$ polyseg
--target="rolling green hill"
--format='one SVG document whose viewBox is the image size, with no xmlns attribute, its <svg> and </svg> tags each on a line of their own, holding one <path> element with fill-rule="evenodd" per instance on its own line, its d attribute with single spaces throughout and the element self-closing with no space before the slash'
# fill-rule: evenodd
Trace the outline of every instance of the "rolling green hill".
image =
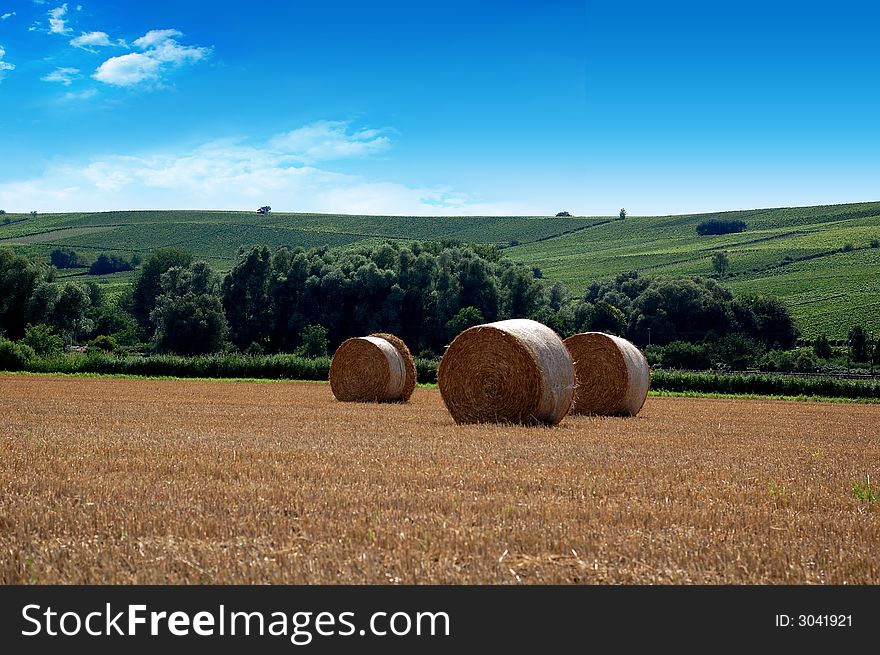
<svg viewBox="0 0 880 655">
<path fill-rule="evenodd" d="M 880 202 L 859 204 L 773 209 L 676 216 L 611 218 L 499 217 L 398 217 L 204 211 L 144 211 L 31 215 L 7 214 L 0 223 L 0 244 L 43 257 L 59 246 L 72 248 L 88 257 L 103 251 L 128 256 L 171 245 L 187 248 L 222 271 L 230 266 L 240 245 L 355 247 L 386 240 L 449 239 L 503 245 L 509 258 L 542 268 L 545 278 L 564 281 L 576 292 L 581 292 L 592 282 L 633 270 L 653 276 L 712 275 L 711 255 L 719 250 L 729 253 L 730 267 L 726 281 L 737 293 L 776 295 L 789 305 L 806 338 L 826 333 L 833 339 L 843 339 L 852 324 L 861 323 L 869 330 L 880 331 L 880 248 L 872 247 L 880 237 Z M 698 237 L 695 227 L 702 221 L 714 218 L 745 220 L 748 227 L 743 233 Z M 130 279 L 131 272 L 102 277 L 112 292 Z M 79 271 L 65 271 L 64 275 L 83 274 Z"/>
</svg>

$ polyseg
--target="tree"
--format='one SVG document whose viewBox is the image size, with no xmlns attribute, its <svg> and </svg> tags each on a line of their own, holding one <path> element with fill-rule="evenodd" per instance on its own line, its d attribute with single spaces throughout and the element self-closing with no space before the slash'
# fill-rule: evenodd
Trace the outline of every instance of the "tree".
<svg viewBox="0 0 880 655">
<path fill-rule="evenodd" d="M 186 251 L 174 248 L 167 248 L 155 251 L 144 264 L 134 284 L 131 301 L 131 312 L 138 324 L 146 331 L 151 327 L 150 314 L 154 308 L 157 296 L 161 293 L 161 276 L 172 267 L 188 267 L 192 261 L 192 254 Z"/>
<path fill-rule="evenodd" d="M 471 327 L 485 323 L 484 317 L 480 311 L 472 306 L 468 306 L 459 310 L 457 314 L 446 323 L 447 334 L 450 341 L 463 331 Z"/>
<path fill-rule="evenodd" d="M 296 352 L 298 356 L 311 358 L 324 357 L 328 356 L 328 347 L 327 330 L 321 325 L 308 325 L 303 330 L 301 336 L 301 343 Z"/>
<path fill-rule="evenodd" d="M 799 331 L 785 305 L 776 298 L 764 297 L 758 297 L 752 303 L 752 308 L 756 318 L 758 329 L 757 338 L 770 348 L 776 347 L 784 349 L 790 349 L 796 345 Z"/>
<path fill-rule="evenodd" d="M 605 332 L 617 335 L 625 334 L 626 330 L 626 318 L 622 311 L 616 307 L 603 300 L 598 302 L 594 307 L 588 320 L 587 327 L 589 331 Z"/>
<path fill-rule="evenodd" d="M 89 274 L 94 275 L 104 275 L 111 274 L 116 272 L 133 270 L 134 266 L 124 259 L 115 255 L 109 255 L 103 253 L 98 256 L 96 260 L 89 268 Z"/>
<path fill-rule="evenodd" d="M 6 248 L 0 248 L 0 330 L 4 331 L 7 337 L 14 340 L 23 337 L 26 323 L 25 314 L 29 299 L 37 286 L 43 281 L 47 279 L 46 271 L 41 267 L 27 258 L 16 254 L 11 250 Z"/>
<path fill-rule="evenodd" d="M 75 342 L 87 335 L 94 327 L 94 323 L 87 315 L 87 311 L 91 304 L 89 292 L 84 286 L 73 282 L 68 282 L 61 289 L 56 302 L 51 323 L 68 342 Z"/>
<path fill-rule="evenodd" d="M 268 206 L 261 206 L 257 211 L 257 213 L 262 214 L 266 214 L 270 213 L 272 207 Z"/>
<path fill-rule="evenodd" d="M 155 326 L 154 338 L 157 349 L 161 352 L 169 352 L 185 355 L 198 355 L 217 351 L 221 348 L 227 329 L 226 321 L 223 310 L 219 279 L 206 262 L 196 262 L 187 267 L 172 267 L 162 274 L 160 281 L 160 291 L 151 314 L 151 320 Z"/>
<path fill-rule="evenodd" d="M 868 361 L 868 347 L 866 335 L 862 326 L 856 325 L 850 331 L 848 336 L 849 350 L 850 355 L 853 361 L 860 362 Z"/>
<path fill-rule="evenodd" d="M 572 217 L 571 213 L 567 211 L 561 211 L 556 214 L 556 217 Z"/>
<path fill-rule="evenodd" d="M 823 334 L 816 338 L 813 344 L 813 351 L 816 356 L 821 359 L 829 359 L 832 355 L 832 350 L 827 336 Z"/>
<path fill-rule="evenodd" d="M 624 220 L 626 218 L 627 212 L 625 208 L 621 208 L 619 212 L 619 218 L 620 220 Z"/>
<path fill-rule="evenodd" d="M 59 249 L 53 250 L 50 254 L 50 261 L 52 265 L 59 269 L 87 267 L 78 253 L 71 249 Z"/>
<path fill-rule="evenodd" d="M 271 253 L 267 247 L 254 247 L 248 251 L 239 250 L 238 259 L 224 279 L 222 285 L 223 304 L 229 327 L 231 340 L 240 349 L 246 348 L 252 343 L 262 341 L 268 335 L 270 320 L 269 286 L 271 275 Z"/>
<path fill-rule="evenodd" d="M 21 342 L 31 347 L 38 356 L 50 356 L 62 352 L 64 345 L 64 341 L 59 335 L 55 334 L 53 328 L 43 323 L 27 327 Z"/>
<path fill-rule="evenodd" d="M 713 270 L 722 279 L 725 275 L 729 266 L 729 256 L 724 252 L 719 251 L 713 254 L 711 258 Z"/>
</svg>

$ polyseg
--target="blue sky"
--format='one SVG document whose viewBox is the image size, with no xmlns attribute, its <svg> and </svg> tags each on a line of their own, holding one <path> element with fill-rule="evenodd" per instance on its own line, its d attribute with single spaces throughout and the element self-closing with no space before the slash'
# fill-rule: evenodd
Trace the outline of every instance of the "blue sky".
<svg viewBox="0 0 880 655">
<path fill-rule="evenodd" d="M 281 211 L 411 214 L 615 214 L 622 205 L 633 215 L 880 200 L 880 121 L 876 120 L 880 85 L 880 9 L 868 2 L 622 2 L 527 1 L 371 2 L 58 2 L 54 0 L 0 0 L 0 207 L 10 211 L 58 211 L 157 208 L 251 209 L 266 203 Z"/>
</svg>

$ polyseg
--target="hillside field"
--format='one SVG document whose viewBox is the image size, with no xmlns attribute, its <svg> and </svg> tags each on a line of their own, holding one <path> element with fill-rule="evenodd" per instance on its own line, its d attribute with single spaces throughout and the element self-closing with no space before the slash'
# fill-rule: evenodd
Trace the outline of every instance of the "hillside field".
<svg viewBox="0 0 880 655">
<path fill-rule="evenodd" d="M 825 333 L 833 339 L 844 339 L 851 325 L 860 323 L 870 331 L 880 331 L 880 248 L 872 247 L 880 237 L 880 202 L 870 203 L 654 217 L 629 216 L 623 221 L 608 217 L 567 218 L 545 217 L 420 217 L 360 216 L 218 211 L 144 211 L 31 215 L 7 214 L 0 226 L 0 244 L 44 257 L 56 247 L 70 247 L 90 258 L 104 251 L 129 257 L 136 252 L 142 256 L 161 246 L 187 248 L 222 271 L 230 268 L 238 247 L 252 245 L 353 248 L 390 239 L 405 240 L 457 239 L 465 242 L 498 244 L 511 259 L 542 269 L 545 279 L 565 281 L 575 292 L 581 292 L 591 283 L 633 270 L 653 276 L 712 275 L 711 255 L 722 250 L 729 254 L 730 268 L 726 281 L 737 293 L 776 295 L 789 306 L 806 339 Z M 714 218 L 744 220 L 749 229 L 736 235 L 698 236 L 695 229 L 700 222 Z M 120 290 L 131 273 L 102 277 L 112 292 Z M 81 270 L 63 273 L 82 275 Z"/>
<path fill-rule="evenodd" d="M 636 418 L 568 417 L 555 429 L 501 425 L 455 426 L 437 390 L 419 388 L 409 404 L 337 403 L 326 383 L 245 382 L 13 376 L 1 376 L 0 506 L 0 584 L 97 583 L 492 583 L 880 584 L 880 505 L 876 500 L 880 446 L 876 406 L 774 401 L 651 397 Z"/>
</svg>

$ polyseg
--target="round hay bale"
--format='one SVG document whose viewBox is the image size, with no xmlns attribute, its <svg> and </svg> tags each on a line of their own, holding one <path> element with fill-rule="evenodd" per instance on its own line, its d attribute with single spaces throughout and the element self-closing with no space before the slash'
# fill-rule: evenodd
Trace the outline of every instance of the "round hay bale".
<svg viewBox="0 0 880 655">
<path fill-rule="evenodd" d="M 417 380 L 417 371 L 415 361 L 410 351 L 404 341 L 395 335 L 388 333 L 374 333 L 369 336 L 383 338 L 396 348 L 403 359 L 406 377 L 404 387 L 400 399 L 403 402 L 407 402 L 410 398 L 416 386 Z"/>
<path fill-rule="evenodd" d="M 572 361 L 561 339 L 552 329 L 538 322 L 526 319 L 512 319 L 472 327 L 460 333 L 447 348 L 438 369 L 438 384 L 444 402 L 457 423 L 508 422 L 530 424 L 558 424 L 568 412 L 571 405 L 575 380 Z"/>
<path fill-rule="evenodd" d="M 385 339 L 373 336 L 350 338 L 339 346 L 332 359 L 329 374 L 331 389 L 335 397 L 341 401 L 370 402 L 392 402 L 401 400 L 406 383 L 406 366 L 402 356 L 392 344 Z"/>
<path fill-rule="evenodd" d="M 634 416 L 639 412 L 645 402 L 650 384 L 650 368 L 645 357 L 637 347 L 626 339 L 599 332 L 589 332 L 574 335 L 565 340 L 565 344 L 571 354 L 577 379 L 572 414 L 616 415 Z"/>
</svg>

